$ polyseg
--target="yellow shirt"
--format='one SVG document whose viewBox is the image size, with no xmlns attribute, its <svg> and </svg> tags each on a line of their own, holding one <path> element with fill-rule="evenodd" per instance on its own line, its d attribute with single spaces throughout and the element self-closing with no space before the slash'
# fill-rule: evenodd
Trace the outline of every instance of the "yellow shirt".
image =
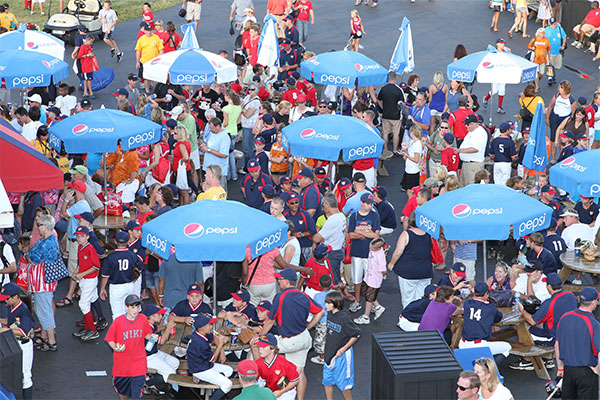
<svg viewBox="0 0 600 400">
<path fill-rule="evenodd" d="M 160 55 L 160 51 L 163 50 L 163 41 L 156 35 L 154 34 L 148 38 L 145 34 L 138 39 L 135 49 L 136 51 L 140 51 L 141 55 L 140 58 L 140 62 L 143 64 L 152 59 Z"/>
<path fill-rule="evenodd" d="M 37 150 L 45 156 L 49 158 L 53 157 L 54 156 L 54 152 L 47 142 L 43 142 L 37 139 L 35 139 L 31 141 L 31 142 Z"/>
<path fill-rule="evenodd" d="M 226 200 L 227 198 L 227 194 L 224 189 L 220 186 L 216 187 L 212 187 L 207 190 L 204 192 L 199 194 L 196 200 L 196 201 L 209 199 L 214 200 Z"/>
<path fill-rule="evenodd" d="M 17 29 L 18 25 L 18 22 L 13 13 L 8 12 L 10 13 L 0 13 L 0 26 L 5 28 L 9 31 Z M 11 27 L 11 21 L 15 24 Z"/>
</svg>

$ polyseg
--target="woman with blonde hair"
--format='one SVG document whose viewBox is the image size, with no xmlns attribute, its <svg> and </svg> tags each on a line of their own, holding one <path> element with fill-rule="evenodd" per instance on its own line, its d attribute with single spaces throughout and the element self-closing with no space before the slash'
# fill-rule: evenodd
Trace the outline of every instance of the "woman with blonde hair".
<svg viewBox="0 0 600 400">
<path fill-rule="evenodd" d="M 434 74 L 432 83 L 429 88 L 429 107 L 431 112 L 431 116 L 429 128 L 430 135 L 434 132 L 441 118 L 441 116 L 446 108 L 446 102 L 448 91 L 448 87 L 444 82 L 444 76 L 442 72 L 439 71 Z"/>
<path fill-rule="evenodd" d="M 273 116 L 277 123 L 280 128 L 289 124 L 289 116 L 292 105 L 291 103 L 283 99 L 276 107 L 275 112 Z"/>
<path fill-rule="evenodd" d="M 509 389 L 504 386 L 499 380 L 497 367 L 493 359 L 487 358 L 480 358 L 475 361 L 474 368 L 474 372 L 480 377 L 481 385 L 479 395 L 479 399 L 490 400 L 515 400 Z"/>
<path fill-rule="evenodd" d="M 180 201 L 180 205 L 190 204 L 189 190 L 190 174 L 191 165 L 190 167 L 190 160 L 191 146 L 189 140 L 189 134 L 187 128 L 181 125 L 179 125 L 174 128 L 175 133 L 174 137 L 177 141 L 173 150 L 173 157 L 171 170 L 175 173 L 179 173 L 178 168 L 180 164 L 185 164 L 188 186 L 187 188 L 179 188 Z"/>
<path fill-rule="evenodd" d="M 405 159 L 405 170 L 401 185 L 403 192 L 419 185 L 419 178 L 420 174 L 419 165 L 423 148 L 421 140 L 422 132 L 420 127 L 415 124 L 410 129 L 410 144 L 405 149 L 405 144 L 403 143 L 403 149 L 398 152 Z"/>
<path fill-rule="evenodd" d="M 455 190 L 459 188 L 460 188 L 460 186 L 459 179 L 457 175 L 449 175 L 446 180 L 446 184 L 445 187 L 447 192 Z"/>
</svg>

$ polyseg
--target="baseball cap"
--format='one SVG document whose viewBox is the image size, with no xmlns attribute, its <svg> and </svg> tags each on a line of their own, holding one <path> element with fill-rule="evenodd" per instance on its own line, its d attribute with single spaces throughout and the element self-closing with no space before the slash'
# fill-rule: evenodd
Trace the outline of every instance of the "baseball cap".
<svg viewBox="0 0 600 400">
<path fill-rule="evenodd" d="M 74 189 L 82 193 L 85 193 L 86 189 L 86 185 L 84 182 L 80 181 L 74 181 L 76 182 L 71 182 L 67 183 L 67 187 L 73 188 Z"/>
<path fill-rule="evenodd" d="M 268 114 L 264 114 L 262 117 L 263 122 L 267 124 L 272 124 L 274 120 L 274 119 L 272 115 L 267 113 Z"/>
<path fill-rule="evenodd" d="M 88 235 L 90 234 L 90 230 L 87 227 L 83 226 L 78 226 L 75 231 L 75 234 Z"/>
<path fill-rule="evenodd" d="M 134 73 L 130 73 L 128 76 L 128 80 L 137 81 L 139 79 L 137 74 Z"/>
<path fill-rule="evenodd" d="M 284 279 L 294 282 L 297 280 L 297 276 L 295 271 L 291 268 L 288 267 L 283 270 L 279 272 L 274 273 L 275 278 Z"/>
<path fill-rule="evenodd" d="M 217 318 L 214 317 L 214 316 L 202 313 L 201 312 L 194 320 L 194 328 L 197 329 L 201 328 L 208 324 L 213 324 L 217 322 Z"/>
<path fill-rule="evenodd" d="M 115 97 L 121 95 L 128 96 L 129 94 L 128 90 L 124 88 L 120 88 L 115 92 L 113 93 L 113 97 L 114 95 Z"/>
<path fill-rule="evenodd" d="M 288 198 L 287 203 L 289 203 L 294 200 L 299 200 L 299 198 L 298 194 L 294 192 L 295 193 L 291 193 Z"/>
<path fill-rule="evenodd" d="M 9 282 L 3 286 L 2 290 L 0 294 L 0 301 L 4 301 L 5 300 L 11 296 L 16 295 L 20 293 L 21 289 L 18 285 L 13 282 Z"/>
<path fill-rule="evenodd" d="M 176 120 L 171 118 L 166 121 L 166 126 L 169 128 L 175 128 L 178 124 Z"/>
<path fill-rule="evenodd" d="M 541 187 L 541 193 L 544 193 L 555 194 L 556 192 L 552 186 L 548 184 L 545 185 Z"/>
<path fill-rule="evenodd" d="M 195 283 L 193 284 L 191 284 L 188 288 L 187 294 L 196 293 L 202 294 L 202 290 L 201 286 Z"/>
<path fill-rule="evenodd" d="M 325 168 L 321 167 L 319 167 L 315 169 L 315 171 L 314 175 L 320 178 L 326 177 L 327 175 Z"/>
<path fill-rule="evenodd" d="M 363 193 L 360 198 L 361 202 L 367 203 L 368 204 L 372 204 L 374 200 L 373 197 L 374 196 L 370 193 Z"/>
<path fill-rule="evenodd" d="M 291 187 L 294 188 L 299 188 L 299 185 L 297 177 L 296 177 L 292 180 Z"/>
<path fill-rule="evenodd" d="M 478 282 L 475 284 L 474 291 L 475 295 L 484 295 L 484 294 L 489 292 L 489 288 L 487 284 L 484 282 Z"/>
<path fill-rule="evenodd" d="M 61 112 L 59 108 L 54 106 L 51 106 L 46 109 L 46 113 L 51 112 L 55 114 L 56 116 L 60 116 L 61 114 Z"/>
<path fill-rule="evenodd" d="M 432 293 L 436 291 L 438 289 L 438 285 L 434 284 L 430 284 L 426 286 L 424 290 L 424 296 L 428 296 Z"/>
<path fill-rule="evenodd" d="M 87 175 L 88 171 L 88 170 L 85 166 L 81 165 L 76 165 L 68 172 L 72 175 L 79 173 L 80 174 Z"/>
<path fill-rule="evenodd" d="M 300 170 L 298 174 L 299 175 L 303 177 L 310 178 L 314 178 L 314 175 L 311 169 L 307 167 L 305 167 Z"/>
<path fill-rule="evenodd" d="M 574 135 L 572 131 L 568 130 L 566 130 L 560 134 L 561 137 L 566 138 L 574 139 Z"/>
<path fill-rule="evenodd" d="M 184 111 L 182 107 L 181 106 L 177 106 L 173 108 L 170 113 L 172 118 L 175 119 Z"/>
<path fill-rule="evenodd" d="M 232 295 L 232 296 L 235 300 L 244 301 L 248 303 L 250 300 L 250 296 L 249 292 L 245 289 L 241 289 L 236 292 L 230 294 Z"/>
<path fill-rule="evenodd" d="M 244 12 L 254 12 L 254 8 L 250 7 L 246 7 L 244 10 Z"/>
<path fill-rule="evenodd" d="M 283 40 L 282 38 L 281 44 L 284 45 L 290 45 L 291 43 L 290 39 L 284 38 Z"/>
<path fill-rule="evenodd" d="M 382 198 L 386 198 L 388 194 L 388 192 L 385 186 L 377 186 L 372 188 L 374 192 L 378 193 L 379 197 Z"/>
<path fill-rule="evenodd" d="M 277 339 L 274 334 L 268 333 L 265 335 L 260 336 L 258 341 L 256 342 L 257 346 L 262 347 L 273 346 L 277 346 L 278 344 Z"/>
<path fill-rule="evenodd" d="M 81 24 L 78 26 L 78 30 L 85 31 L 87 31 L 87 27 L 85 25 Z"/>
<path fill-rule="evenodd" d="M 289 21 L 293 20 L 293 17 L 291 15 L 287 15 L 281 20 L 291 20 Z"/>
<path fill-rule="evenodd" d="M 136 220 L 130 220 L 127 224 L 125 228 L 126 231 L 135 230 L 140 230 L 142 229 L 142 225 Z"/>
<path fill-rule="evenodd" d="M 258 373 L 258 367 L 255 361 L 254 361 L 250 359 L 245 359 L 241 361 L 240 361 L 237 366 L 237 370 L 239 375 L 247 376 L 251 376 L 259 374 Z"/>
<path fill-rule="evenodd" d="M 85 109 L 86 108 L 91 108 L 92 106 L 91 101 L 88 99 L 82 99 L 80 102 L 81 107 Z"/>
<path fill-rule="evenodd" d="M 349 179 L 345 177 L 344 177 L 342 178 L 341 178 L 338 184 L 338 186 L 340 189 L 344 189 L 350 187 L 351 185 L 351 183 Z"/>
<path fill-rule="evenodd" d="M 463 263 L 459 262 L 457 262 L 452 265 L 451 270 L 455 272 L 457 276 L 462 277 L 466 277 L 466 267 Z"/>
<path fill-rule="evenodd" d="M 585 287 L 581 292 L 579 298 L 583 301 L 592 301 L 599 298 L 599 296 L 598 292 L 595 288 L 591 287 Z"/>
<path fill-rule="evenodd" d="M 361 172 L 357 172 L 353 175 L 352 180 L 352 181 L 357 182 L 366 182 L 366 178 L 364 174 Z"/>
<path fill-rule="evenodd" d="M 147 22 L 142 22 L 141 24 L 140 22 L 140 27 L 145 30 L 150 30 L 152 29 L 150 25 L 151 24 L 145 23 Z"/>
<path fill-rule="evenodd" d="M 248 171 L 255 171 L 260 169 L 260 166 L 257 160 L 255 159 L 250 159 L 247 164 L 247 167 Z"/>
<path fill-rule="evenodd" d="M 331 250 L 332 252 L 332 248 L 331 246 L 327 246 L 323 244 L 318 244 L 313 251 L 315 258 L 319 259 L 324 258 Z"/>
<path fill-rule="evenodd" d="M 326 105 L 328 104 L 327 99 L 326 101 L 323 97 L 320 101 L 319 99 L 318 105 L 324 104 Z"/>
<path fill-rule="evenodd" d="M 423 182 L 423 186 L 429 188 L 431 188 L 439 185 L 440 181 L 439 181 L 434 178 L 430 178 L 432 177 L 428 178 Z"/>
<path fill-rule="evenodd" d="M 551 25 L 556 23 L 556 19 L 554 18 L 550 18 L 549 20 L 549 24 L 551 24 Z"/>
<path fill-rule="evenodd" d="M 327 104 L 327 108 L 330 110 L 336 110 L 337 108 L 337 102 L 333 101 L 329 101 Z"/>
<path fill-rule="evenodd" d="M 90 212 L 83 212 L 83 213 L 75 215 L 74 217 L 77 219 L 84 219 L 90 223 L 93 223 L 94 221 L 94 217 L 92 213 Z"/>
<path fill-rule="evenodd" d="M 264 194 L 268 197 L 273 197 L 275 193 L 275 191 L 273 186 L 269 184 L 268 184 L 263 187 L 262 192 Z"/>
<path fill-rule="evenodd" d="M 284 177 L 280 179 L 280 185 L 287 184 L 291 184 L 291 181 L 289 177 Z"/>
<path fill-rule="evenodd" d="M 142 313 L 148 317 L 155 314 L 161 314 L 161 315 L 165 314 L 167 310 L 165 308 L 161 308 L 157 306 L 154 304 L 149 304 L 144 307 Z"/>
<path fill-rule="evenodd" d="M 500 132 L 506 132 L 509 130 L 514 128 L 514 125 L 509 121 L 505 122 L 504 122 L 499 126 Z"/>
<path fill-rule="evenodd" d="M 141 304 L 142 302 L 142 300 L 138 295 L 134 294 L 129 294 L 125 299 L 125 305 L 130 305 Z"/>
<path fill-rule="evenodd" d="M 546 282 L 548 285 L 555 286 L 562 285 L 562 280 L 558 274 L 556 273 L 550 273 L 550 274 L 546 276 Z"/>
<path fill-rule="evenodd" d="M 449 132 L 445 134 L 444 134 L 443 138 L 445 142 L 449 143 L 447 144 L 452 144 L 454 142 L 455 138 L 453 134 Z"/>
<path fill-rule="evenodd" d="M 307 100 L 305 95 L 299 95 L 296 100 L 298 102 L 306 102 L 306 100 Z"/>
<path fill-rule="evenodd" d="M 524 271 L 527 273 L 533 272 L 539 270 L 541 271 L 543 269 L 542 265 L 539 261 L 535 260 L 534 261 L 530 261 L 530 264 L 525 266 L 524 267 Z"/>
<path fill-rule="evenodd" d="M 505 40 L 503 38 L 499 38 L 496 40 L 496 44 L 501 43 L 505 43 Z"/>
<path fill-rule="evenodd" d="M 259 136 L 257 136 L 254 141 L 254 143 L 258 143 L 264 145 L 265 143 L 265 141 L 263 137 Z"/>
<path fill-rule="evenodd" d="M 583 133 L 579 135 L 577 139 L 580 140 L 588 140 L 588 138 L 586 134 L 584 133 Z"/>
<path fill-rule="evenodd" d="M 127 243 L 129 240 L 129 236 L 126 232 L 122 231 L 121 231 L 117 233 L 115 237 L 115 241 L 118 243 Z"/>
<path fill-rule="evenodd" d="M 472 114 L 469 114 L 464 120 L 465 125 L 467 125 L 471 123 L 475 123 L 478 122 L 478 119 L 476 115 Z"/>
<path fill-rule="evenodd" d="M 567 209 L 559 216 L 563 217 L 570 216 L 575 217 L 579 217 L 579 214 L 575 211 L 572 209 Z"/>
<path fill-rule="evenodd" d="M 259 309 L 263 311 L 270 311 L 272 307 L 272 304 L 268 300 L 264 300 L 260 302 L 256 307 L 257 311 Z"/>
<path fill-rule="evenodd" d="M 28 100 L 31 102 L 36 102 L 41 104 L 42 102 L 41 96 L 38 94 L 33 94 L 32 96 L 28 97 Z"/>
<path fill-rule="evenodd" d="M 291 75 L 294 79 L 299 80 L 301 76 L 299 72 L 298 71 L 295 71 L 291 72 Z"/>
<path fill-rule="evenodd" d="M 289 77 L 286 81 L 286 83 L 289 85 L 294 85 L 296 84 L 296 80 L 295 79 L 290 77 L 290 79 Z"/>
<path fill-rule="evenodd" d="M 578 98 L 578 102 L 580 105 L 584 105 L 587 104 L 587 98 L 583 96 L 582 96 Z"/>
</svg>

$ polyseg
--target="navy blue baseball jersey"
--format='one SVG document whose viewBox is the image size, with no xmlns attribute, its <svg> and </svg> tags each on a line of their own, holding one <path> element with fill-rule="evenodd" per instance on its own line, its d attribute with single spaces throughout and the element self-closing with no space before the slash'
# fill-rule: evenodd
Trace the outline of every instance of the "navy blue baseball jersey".
<svg viewBox="0 0 600 400">
<path fill-rule="evenodd" d="M 511 137 L 500 136 L 492 140 L 491 147 L 491 152 L 494 156 L 494 162 L 511 162 L 513 157 L 517 154 L 514 142 Z"/>
<path fill-rule="evenodd" d="M 205 336 L 197 332 L 191 335 L 192 336 L 187 348 L 187 355 L 188 369 L 191 374 L 204 371 L 213 368 L 213 353 L 210 345 L 213 341 L 214 337 L 212 333 Z"/>
<path fill-rule="evenodd" d="M 142 263 L 139 257 L 127 248 L 117 248 L 114 252 L 108 255 L 105 260 L 102 269 L 102 278 L 108 278 L 108 284 L 120 284 L 133 282 L 133 269 L 136 268 L 140 270 L 144 269 Z"/>
<path fill-rule="evenodd" d="M 557 163 L 559 163 L 565 159 L 573 155 L 573 148 L 571 145 L 567 145 L 561 150 L 560 154 L 557 159 Z"/>
<path fill-rule="evenodd" d="M 403 318 L 404 318 L 411 322 L 416 323 L 420 323 L 423 315 L 428 306 L 431 301 L 428 297 L 426 297 L 414 301 L 408 304 L 406 308 L 404 308 L 401 314 Z"/>
<path fill-rule="evenodd" d="M 557 220 L 559 219 L 561 214 L 562 214 L 562 206 L 557 201 L 553 200 L 552 200 L 547 204 L 545 204 L 553 209 L 553 211 L 552 218 Z"/>
<path fill-rule="evenodd" d="M 232 303 L 231 303 L 223 309 L 226 311 L 233 312 L 239 312 L 246 316 L 249 320 L 255 321 L 259 321 L 257 313 L 255 308 L 252 304 L 248 304 L 244 307 L 239 309 L 235 307 L 234 307 Z"/>
<path fill-rule="evenodd" d="M 565 366 L 573 367 L 590 366 L 596 366 L 598 362 L 598 349 L 600 349 L 600 324 L 595 318 L 593 314 L 579 309 L 576 309 L 563 315 L 558 324 L 557 331 L 557 338 L 559 345 L 559 355 Z"/>
<path fill-rule="evenodd" d="M 269 159 L 267 154 L 264 150 L 259 152 L 255 153 L 255 157 L 257 160 L 263 173 L 267 174 L 269 173 L 269 169 L 268 167 L 269 163 Z"/>
<path fill-rule="evenodd" d="M 360 233 L 362 229 L 369 229 L 374 232 L 380 230 L 380 217 L 375 211 L 371 211 L 366 215 L 360 214 L 360 210 L 351 214 L 348 220 L 348 232 L 355 232 Z M 368 258 L 369 254 L 369 245 L 372 239 L 370 238 L 364 238 L 362 239 L 352 239 L 350 254 L 353 257 Z"/>
<path fill-rule="evenodd" d="M 280 335 L 287 337 L 295 336 L 303 332 L 307 327 L 307 320 L 309 313 L 316 314 L 323 310 L 316 305 L 308 295 L 293 288 L 287 288 L 281 293 L 277 294 L 273 300 L 273 304 L 269 314 L 269 318 L 274 321 Z"/>
<path fill-rule="evenodd" d="M 171 311 L 171 315 L 174 315 L 180 317 L 188 317 L 192 314 L 198 314 L 203 313 L 214 314 L 211 308 L 207 303 L 201 302 L 195 307 L 192 306 L 187 299 L 179 302 L 175 305 Z"/>
<path fill-rule="evenodd" d="M 462 337 L 465 341 L 489 340 L 492 334 L 492 324 L 502 321 L 503 315 L 496 307 L 486 302 L 475 299 L 464 301 L 464 319 Z"/>
<path fill-rule="evenodd" d="M 380 216 L 380 223 L 381 227 L 392 229 L 396 229 L 397 225 L 397 218 L 395 210 L 391 204 L 386 200 L 374 204 L 374 208 Z"/>
<path fill-rule="evenodd" d="M 461 277 L 455 282 L 452 281 L 449 274 L 445 274 L 438 282 L 438 286 L 447 286 L 453 288 L 460 283 L 466 280 L 464 277 Z"/>
<path fill-rule="evenodd" d="M 260 132 L 257 136 L 258 137 L 262 137 L 264 141 L 265 145 L 264 147 L 264 151 L 268 152 L 272 149 L 272 144 L 276 142 L 277 140 L 277 127 L 272 127 L 274 128 L 265 129 Z M 267 173 L 270 171 L 267 169 L 263 169 L 263 172 Z M 260 158 L 259 161 L 260 163 Z M 262 168 L 262 163 L 261 166 Z"/>
<path fill-rule="evenodd" d="M 323 182 L 322 183 L 317 185 L 318 188 L 320 193 L 323 195 L 327 192 L 332 190 L 333 186 L 329 178 L 324 178 Z"/>
<path fill-rule="evenodd" d="M 19 330 L 23 336 L 28 336 L 29 332 L 34 328 L 34 321 L 31 313 L 28 307 L 20 300 L 16 306 L 8 308 L 7 324 L 9 327 L 14 324 L 18 326 Z"/>
<path fill-rule="evenodd" d="M 296 214 L 292 214 L 291 210 L 283 213 L 283 216 L 294 224 L 296 232 L 308 232 L 313 236 L 316 232 L 316 226 L 314 221 L 310 214 L 300 208 Z M 313 243 L 311 237 L 302 237 L 298 239 L 301 247 L 311 247 Z"/>
<path fill-rule="evenodd" d="M 268 200 L 262 204 L 259 208 L 262 211 L 268 214 L 270 214 L 270 209 L 271 203 L 272 201 L 270 200 Z"/>
<path fill-rule="evenodd" d="M 561 266 L 560 258 L 559 258 L 562 253 L 566 252 L 567 248 L 565 241 L 558 234 L 554 233 L 555 234 L 550 234 L 546 236 L 543 246 L 552 253 L 556 261 L 558 266 Z"/>
<path fill-rule="evenodd" d="M 128 245 L 128 249 L 132 251 L 133 253 L 139 257 L 142 262 L 142 264 L 145 260 L 146 256 L 146 250 L 142 245 L 142 244 L 141 240 L 137 239 L 133 242 L 132 242 Z"/>
<path fill-rule="evenodd" d="M 595 203 L 592 202 L 588 210 L 584 208 L 582 203 L 578 202 L 574 208 L 578 214 L 580 223 L 589 224 L 593 223 L 596 219 L 599 213 L 599 206 Z"/>
<path fill-rule="evenodd" d="M 546 276 L 552 273 L 556 273 L 559 268 L 559 264 L 557 264 L 556 259 L 552 253 L 548 250 L 543 247 L 537 254 L 532 249 L 528 255 L 528 260 L 537 260 L 542 264 L 542 268 L 543 272 Z"/>
<path fill-rule="evenodd" d="M 548 299 L 543 302 L 540 307 L 532 316 L 533 320 L 538 324 L 543 323 L 544 330 L 548 335 L 550 337 L 556 337 L 556 331 L 558 323 L 564 314 L 577 308 L 577 300 L 575 296 L 572 292 L 562 290 L 555 293 Z"/>
<path fill-rule="evenodd" d="M 299 197 L 300 199 L 300 207 L 304 210 L 314 209 L 316 210 L 312 218 L 316 221 L 321 214 L 322 216 L 322 207 L 321 202 L 322 196 L 317 185 L 313 183 L 301 190 Z"/>
<path fill-rule="evenodd" d="M 89 237 L 88 241 L 93 247 L 99 256 L 103 255 L 107 252 L 106 251 L 102 246 L 97 236 L 93 230 L 90 230 Z"/>
<path fill-rule="evenodd" d="M 255 182 L 250 174 L 247 174 L 243 181 L 242 186 L 244 190 L 245 203 L 249 206 L 256 208 L 258 208 L 263 204 L 262 189 L 268 184 L 273 184 L 269 176 L 262 172 Z"/>
</svg>

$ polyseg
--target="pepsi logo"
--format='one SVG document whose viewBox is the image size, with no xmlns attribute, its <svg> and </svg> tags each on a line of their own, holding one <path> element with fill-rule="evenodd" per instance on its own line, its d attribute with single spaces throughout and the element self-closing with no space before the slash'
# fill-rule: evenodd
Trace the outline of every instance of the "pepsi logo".
<svg viewBox="0 0 600 400">
<path fill-rule="evenodd" d="M 560 165 L 561 168 L 566 168 L 568 167 L 575 162 L 575 158 L 573 157 L 569 157 L 564 160 L 563 161 Z"/>
<path fill-rule="evenodd" d="M 161 58 L 159 57 L 157 58 L 156 58 L 150 61 L 150 65 L 154 65 L 160 62 L 161 60 Z"/>
<path fill-rule="evenodd" d="M 577 163 L 575 157 L 572 157 L 572 156 L 567 158 L 561 162 L 560 167 L 562 169 L 573 169 L 577 171 L 578 172 L 584 172 L 586 171 L 588 167 L 581 165 Z"/>
<path fill-rule="evenodd" d="M 192 239 L 199 238 L 204 235 L 205 231 L 203 226 L 201 224 L 195 223 L 190 223 L 184 227 L 184 233 L 187 237 Z"/>
<path fill-rule="evenodd" d="M 490 69 L 494 67 L 494 66 L 491 62 L 487 61 L 485 62 L 483 62 L 482 65 L 483 68 Z"/>
<path fill-rule="evenodd" d="M 75 125 L 72 129 L 72 133 L 77 136 L 82 135 L 88 132 L 89 129 L 87 125 L 83 124 L 77 124 L 79 125 Z"/>
<path fill-rule="evenodd" d="M 37 49 L 38 47 L 38 45 L 36 43 L 32 42 L 27 42 L 27 44 L 26 44 L 28 48 L 33 49 Z"/>
<path fill-rule="evenodd" d="M 44 60 L 43 59 L 42 64 L 48 68 L 52 67 L 51 66 L 51 65 L 48 61 Z"/>
<path fill-rule="evenodd" d="M 210 61 L 212 65 L 216 68 L 220 67 L 219 66 L 219 64 L 217 64 L 217 62 L 213 60 Z"/>
<path fill-rule="evenodd" d="M 314 129 L 308 128 L 301 131 L 300 136 L 303 139 L 311 139 L 316 135 L 316 131 Z"/>
<path fill-rule="evenodd" d="M 355 69 L 360 72 L 363 68 L 363 66 L 362 65 L 357 63 L 357 64 L 354 65 Z"/>
<path fill-rule="evenodd" d="M 468 217 L 471 213 L 472 211 L 470 206 L 466 204 L 459 204 L 455 206 L 454 206 L 452 210 L 452 215 L 457 218 L 464 218 Z"/>
</svg>

